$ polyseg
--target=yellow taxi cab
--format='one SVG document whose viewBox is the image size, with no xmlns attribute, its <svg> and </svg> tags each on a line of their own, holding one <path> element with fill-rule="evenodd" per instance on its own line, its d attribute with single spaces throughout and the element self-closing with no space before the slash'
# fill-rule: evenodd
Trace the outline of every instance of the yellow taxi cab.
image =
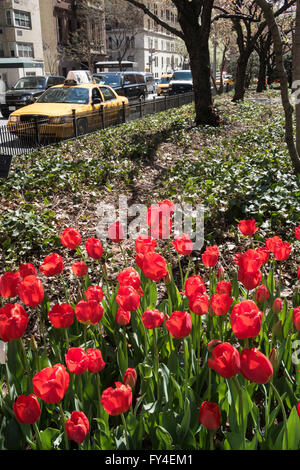
<svg viewBox="0 0 300 470">
<path fill-rule="evenodd" d="M 158 84 L 157 93 L 157 95 L 163 95 L 168 93 L 169 85 L 170 87 L 169 83 L 171 79 L 173 74 L 163 74 Z"/>
<path fill-rule="evenodd" d="M 23 107 L 10 114 L 9 120 L 7 125 L 8 129 L 11 133 L 20 137 L 34 135 L 35 122 L 38 120 L 39 124 L 39 132 L 41 137 L 65 138 L 74 136 L 74 119 L 76 119 L 77 127 L 77 135 L 81 135 L 87 132 L 114 124 L 122 123 L 124 112 L 127 118 L 129 112 L 128 99 L 117 94 L 110 86 L 93 83 L 84 83 L 78 84 L 77 80 L 70 79 L 65 81 L 63 85 L 59 85 L 48 88 L 33 104 Z"/>
</svg>

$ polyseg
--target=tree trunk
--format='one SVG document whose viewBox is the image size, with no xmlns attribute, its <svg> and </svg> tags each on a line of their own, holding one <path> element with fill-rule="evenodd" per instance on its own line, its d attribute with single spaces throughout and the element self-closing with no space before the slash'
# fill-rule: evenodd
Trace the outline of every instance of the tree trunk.
<svg viewBox="0 0 300 470">
<path fill-rule="evenodd" d="M 279 28 L 276 22 L 271 4 L 270 4 L 265 0 L 255 0 L 258 5 L 262 8 L 269 28 L 272 34 L 274 45 L 274 49 L 276 60 L 276 68 L 280 79 L 281 97 L 285 115 L 285 138 L 294 170 L 296 174 L 300 172 L 300 159 L 295 145 L 293 131 L 293 107 L 289 100 L 288 81 L 283 62 L 283 53 L 282 40 Z M 297 6 L 299 6 L 299 0 L 297 2 Z"/>
<path fill-rule="evenodd" d="M 294 63 L 293 80 L 300 81 L 300 4 L 300 0 L 297 0 L 296 26 L 295 32 L 294 43 Z M 296 144 L 298 155 L 300 155 L 300 101 L 299 99 L 300 97 L 298 92 L 298 100 L 296 100 Z M 298 88 L 299 90 L 300 83 L 299 81 Z"/>
<path fill-rule="evenodd" d="M 185 9 L 184 14 L 179 11 L 178 20 L 182 30 L 187 50 L 189 54 L 191 71 L 192 72 L 194 93 L 195 97 L 196 125 L 205 125 L 218 126 L 220 123 L 220 119 L 213 108 L 213 102 L 211 88 L 211 73 L 209 49 L 209 38 L 211 22 L 211 16 L 213 1 L 209 1 L 204 8 L 201 17 L 201 26 L 199 23 L 199 19 L 194 13 L 192 9 Z"/>
<path fill-rule="evenodd" d="M 267 58 L 267 51 L 262 51 L 259 55 L 259 72 L 258 77 L 257 90 L 256 91 L 260 93 L 266 90 L 266 78 Z"/>
<path fill-rule="evenodd" d="M 244 54 L 240 54 L 240 56 L 238 60 L 236 73 L 235 90 L 234 96 L 232 101 L 235 102 L 244 100 L 245 90 L 246 79 L 247 67 L 250 54 L 246 53 L 242 53 Z"/>
</svg>

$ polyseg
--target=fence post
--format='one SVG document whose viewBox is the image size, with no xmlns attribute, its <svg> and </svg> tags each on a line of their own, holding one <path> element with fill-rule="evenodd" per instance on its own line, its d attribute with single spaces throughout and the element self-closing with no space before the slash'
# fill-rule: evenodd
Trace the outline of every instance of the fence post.
<svg viewBox="0 0 300 470">
<path fill-rule="evenodd" d="M 154 113 L 156 113 L 156 98 L 157 97 L 153 96 L 154 108 Z"/>
<path fill-rule="evenodd" d="M 126 123 L 126 106 L 124 100 L 122 103 L 122 123 Z"/>
<path fill-rule="evenodd" d="M 40 145 L 40 140 L 41 140 L 40 138 L 39 125 L 37 116 L 34 116 L 35 131 L 36 135 L 36 140 L 38 145 Z"/>
<path fill-rule="evenodd" d="M 103 130 L 105 126 L 104 115 L 104 105 L 105 104 L 101 103 L 99 109 L 99 111 L 101 119 L 101 127 Z"/>
<path fill-rule="evenodd" d="M 76 120 L 76 110 L 74 109 L 72 109 L 72 115 L 73 123 L 74 137 L 78 137 L 77 121 Z"/>
</svg>

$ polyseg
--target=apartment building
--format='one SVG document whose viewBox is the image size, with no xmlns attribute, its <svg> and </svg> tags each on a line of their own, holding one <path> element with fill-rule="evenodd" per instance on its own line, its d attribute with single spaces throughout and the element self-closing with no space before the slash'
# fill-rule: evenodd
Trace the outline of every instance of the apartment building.
<svg viewBox="0 0 300 470">
<path fill-rule="evenodd" d="M 158 24 L 147 15 L 142 15 L 141 21 L 136 23 L 136 27 L 134 32 L 128 31 L 127 43 L 128 47 L 124 56 L 124 60 L 133 62 L 135 70 L 148 72 L 152 72 L 155 78 L 159 78 L 164 73 L 181 68 L 183 64 L 183 58 L 178 51 L 178 41 L 177 36 L 173 34 Z M 151 1 L 145 2 L 147 7 L 162 20 L 175 28 L 179 28 L 176 10 L 172 4 L 164 1 Z M 115 38 L 120 32 L 114 28 L 107 22 L 106 26 L 107 52 L 110 61 L 118 61 L 118 52 L 114 46 L 116 41 Z"/>
<path fill-rule="evenodd" d="M 28 75 L 42 75 L 44 71 L 43 50 L 41 38 L 41 28 L 39 4 L 39 0 L 0 0 L 0 74 L 7 87 L 11 87 L 19 78 Z"/>
<path fill-rule="evenodd" d="M 39 0 L 40 4 L 43 48 L 46 72 L 53 74 L 53 73 L 66 76 L 68 71 L 74 69 L 78 69 L 89 68 L 91 72 L 95 71 L 95 63 L 100 60 L 103 60 L 106 56 L 105 25 L 105 17 L 103 4 L 102 0 Z M 74 46 L 72 51 L 68 45 L 73 41 Z"/>
</svg>

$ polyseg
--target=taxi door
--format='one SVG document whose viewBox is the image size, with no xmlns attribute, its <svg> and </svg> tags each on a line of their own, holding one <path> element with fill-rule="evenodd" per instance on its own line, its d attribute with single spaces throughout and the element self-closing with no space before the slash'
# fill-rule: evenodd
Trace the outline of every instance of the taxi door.
<svg viewBox="0 0 300 470">
<path fill-rule="evenodd" d="M 100 108 L 103 103 L 103 98 L 97 86 L 96 86 L 92 88 L 91 95 L 91 109 L 89 119 L 89 128 L 90 130 L 94 129 L 98 129 L 102 127 L 102 121 L 101 117 Z"/>
<path fill-rule="evenodd" d="M 112 90 L 108 87 L 103 86 L 99 86 L 102 95 L 104 100 L 104 113 L 105 127 L 119 122 L 119 116 L 121 116 L 122 110 L 120 102 Z"/>
</svg>

